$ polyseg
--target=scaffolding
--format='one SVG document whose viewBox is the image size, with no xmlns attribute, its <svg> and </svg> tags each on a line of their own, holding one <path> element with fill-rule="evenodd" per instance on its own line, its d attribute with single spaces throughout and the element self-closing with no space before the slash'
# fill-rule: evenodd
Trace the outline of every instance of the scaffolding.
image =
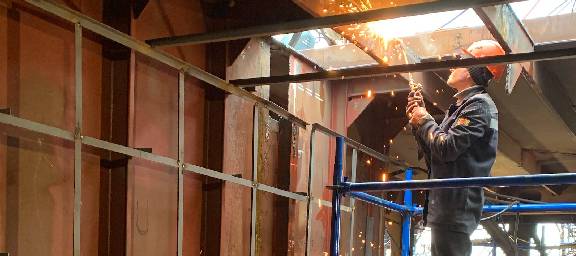
<svg viewBox="0 0 576 256">
<path fill-rule="evenodd" d="M 73 256 L 80 256 L 80 232 L 82 197 L 82 146 L 85 145 L 149 161 L 177 169 L 178 173 L 178 192 L 177 255 L 182 255 L 183 239 L 183 172 L 190 172 L 237 184 L 252 190 L 252 214 L 251 255 L 255 255 L 255 199 L 257 191 L 264 191 L 283 197 L 307 203 L 306 255 L 310 255 L 311 205 L 316 199 L 311 196 L 312 177 L 314 156 L 314 133 L 318 131 L 336 138 L 337 151 L 333 181 L 331 245 L 330 255 L 339 255 L 340 213 L 345 207 L 340 204 L 341 197 L 346 195 L 400 212 L 403 216 L 402 255 L 408 255 L 410 248 L 410 223 L 412 217 L 421 213 L 422 209 L 412 205 L 410 189 L 424 189 L 497 185 L 576 184 L 576 174 L 564 174 L 482 178 L 410 181 L 413 171 L 402 162 L 394 160 L 351 139 L 345 137 L 319 124 L 310 124 L 277 105 L 225 81 L 197 67 L 116 30 L 81 13 L 56 3 L 45 0 L 24 0 L 28 3 L 48 13 L 74 24 L 75 40 L 75 126 L 73 131 L 66 130 L 6 114 L 0 113 L 0 123 L 69 141 L 74 143 L 74 183 Z M 309 178 L 307 192 L 303 194 L 283 190 L 260 183 L 255 179 L 245 179 L 185 162 L 184 156 L 184 85 L 186 75 L 192 76 L 215 87 L 255 103 L 255 109 L 267 109 L 272 111 L 300 127 L 311 129 Z M 90 31 L 162 63 L 179 72 L 178 87 L 178 153 L 176 159 L 109 142 L 83 134 L 82 117 L 83 90 L 82 85 L 82 43 L 84 30 Z M 563 58 L 567 56 L 576 56 L 576 48 L 545 52 L 508 55 L 504 57 L 486 58 L 482 60 L 448 61 L 433 63 L 400 66 L 396 68 L 381 68 L 369 70 L 351 70 L 343 73 L 337 72 L 327 75 L 304 77 L 304 79 L 338 79 L 346 77 L 354 77 L 431 70 L 480 65 L 491 63 L 507 63 L 541 59 Z M 342 159 L 344 142 L 353 148 L 353 155 L 360 151 L 382 161 L 390 162 L 406 168 L 406 181 L 396 182 L 355 183 L 354 177 L 349 183 L 342 178 Z M 522 212 L 547 211 L 576 211 L 576 204 L 550 204 L 540 205 L 520 204 L 513 207 L 509 211 Z M 367 194 L 363 191 L 405 190 L 404 205 L 398 204 Z M 471 1 L 460 6 L 452 1 L 441 1 L 445 4 L 453 2 L 452 8 L 468 7 L 473 4 L 489 5 L 508 1 Z M 484 211 L 497 212 L 502 210 L 504 206 L 487 206 Z M 420 5 L 421 12 L 430 12 L 436 9 Z M 299 30 L 306 28 L 306 23 L 294 23 Z M 272 26 L 266 34 L 277 32 L 279 28 Z M 320 25 L 329 26 L 336 24 L 328 22 Z M 356 20 L 353 16 L 349 15 L 347 19 Z M 437 8 L 447 8 L 440 3 Z M 258 111 L 254 111 L 256 120 Z M 246 34 L 246 38 L 254 34 Z M 353 176 L 355 168 L 353 164 Z"/>
<path fill-rule="evenodd" d="M 332 195 L 332 210 L 330 256 L 340 256 L 340 201 L 343 196 L 348 196 L 399 212 L 402 216 L 401 256 L 409 256 L 411 251 L 411 221 L 414 216 L 422 214 L 423 208 L 414 206 L 412 202 L 412 189 L 418 189 L 429 190 L 433 189 L 479 187 L 492 186 L 536 186 L 543 185 L 576 184 L 576 173 L 557 174 L 523 175 L 516 176 L 461 178 L 436 179 L 412 181 L 413 170 L 409 168 L 405 170 L 405 181 L 377 182 L 366 182 L 362 183 L 348 182 L 342 175 L 343 149 L 344 141 L 343 137 L 336 137 L 336 151 L 334 168 L 333 183 L 329 188 L 333 190 Z M 508 205 L 486 205 L 483 209 L 483 213 L 501 213 L 505 211 L 518 213 L 531 212 L 576 212 L 576 203 L 545 203 L 543 204 L 516 204 L 512 206 Z M 404 190 L 404 204 L 401 205 L 363 192 L 369 191 L 390 191 L 393 190 Z"/>
</svg>

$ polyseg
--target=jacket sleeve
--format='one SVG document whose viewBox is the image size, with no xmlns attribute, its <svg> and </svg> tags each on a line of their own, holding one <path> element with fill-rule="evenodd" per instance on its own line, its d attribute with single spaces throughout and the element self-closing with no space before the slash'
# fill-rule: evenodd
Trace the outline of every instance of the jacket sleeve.
<svg viewBox="0 0 576 256">
<path fill-rule="evenodd" d="M 455 161 L 461 153 L 465 152 L 474 142 L 483 137 L 489 128 L 490 120 L 490 115 L 487 104 L 484 100 L 477 99 L 467 104 L 459 115 L 450 129 L 446 132 L 442 131 L 438 125 L 434 120 L 427 119 L 419 125 L 416 135 L 432 156 L 445 162 Z"/>
</svg>

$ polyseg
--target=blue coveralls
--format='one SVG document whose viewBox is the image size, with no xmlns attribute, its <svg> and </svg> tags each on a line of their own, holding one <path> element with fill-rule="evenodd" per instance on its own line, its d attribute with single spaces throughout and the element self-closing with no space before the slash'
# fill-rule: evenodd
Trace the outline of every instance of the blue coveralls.
<svg viewBox="0 0 576 256">
<path fill-rule="evenodd" d="M 435 179 L 465 177 L 479 177 L 488 176 L 495 160 L 498 140 L 498 112 L 495 104 L 487 93 L 485 87 L 477 85 L 462 91 L 455 96 L 459 101 L 450 107 L 441 124 L 437 124 L 431 116 L 422 119 L 414 130 L 414 135 L 424 154 L 429 168 L 429 177 Z M 470 235 L 478 226 L 484 201 L 483 188 L 462 188 L 460 189 L 436 189 L 429 192 L 424 218 L 432 230 L 432 256 L 461 256 L 470 255 L 471 251 Z"/>
</svg>

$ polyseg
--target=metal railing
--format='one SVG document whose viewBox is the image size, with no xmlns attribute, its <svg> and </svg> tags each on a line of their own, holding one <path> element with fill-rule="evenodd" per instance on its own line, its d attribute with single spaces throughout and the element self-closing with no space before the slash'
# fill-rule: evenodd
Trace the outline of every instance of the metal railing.
<svg viewBox="0 0 576 256">
<path fill-rule="evenodd" d="M 341 165 L 335 164 L 334 173 L 334 184 L 328 188 L 333 189 L 333 206 L 330 256 L 340 256 L 339 244 L 340 236 L 340 217 L 339 210 L 334 203 L 340 201 L 341 196 L 348 196 L 399 212 L 403 216 L 401 256 L 409 256 L 411 251 L 410 230 L 410 222 L 412 217 L 423 213 L 423 207 L 413 207 L 411 190 L 426 190 L 446 188 L 460 188 L 494 186 L 536 186 L 545 185 L 576 184 L 576 173 L 526 175 L 494 177 L 457 178 L 422 180 L 412 180 L 412 172 L 410 168 L 406 169 L 406 181 L 368 182 L 361 183 L 347 182 L 343 179 Z M 523 204 L 518 203 L 514 205 L 485 205 L 482 211 L 487 213 L 510 212 L 520 213 L 547 212 L 576 212 L 576 203 L 557 203 Z M 370 191 L 391 191 L 394 190 L 404 191 L 404 206 L 363 192 Z M 338 138 L 335 159 L 335 163 L 341 163 L 343 158 L 342 150 L 344 138 Z"/>
</svg>

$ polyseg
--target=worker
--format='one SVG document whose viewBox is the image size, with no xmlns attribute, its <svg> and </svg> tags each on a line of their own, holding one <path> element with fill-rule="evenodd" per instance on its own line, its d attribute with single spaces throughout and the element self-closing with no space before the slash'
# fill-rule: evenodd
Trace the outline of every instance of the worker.
<svg viewBox="0 0 576 256">
<path fill-rule="evenodd" d="M 429 178 L 435 179 L 452 178 L 481 177 L 488 176 L 495 160 L 498 140 L 498 112 L 495 104 L 487 92 L 487 88 L 491 80 L 499 79 L 505 71 L 505 65 L 490 65 L 480 67 L 458 68 L 452 69 L 447 84 L 458 92 L 454 95 L 456 102 L 447 110 L 443 121 L 439 125 L 426 109 L 420 90 L 414 90 L 409 94 L 406 112 L 416 140 L 423 152 L 429 171 Z M 470 235 L 477 227 L 480 221 L 484 199 L 482 188 L 459 188 L 455 189 L 439 189 L 428 191 L 424 213 L 424 223 L 431 228 L 432 234 L 431 252 L 433 256 L 463 256 L 471 254 L 471 247 Z M 504 55 L 504 51 L 497 42 L 490 40 L 484 40 L 473 43 L 467 50 L 462 49 L 457 58 L 474 58 L 487 56 Z"/>
</svg>

